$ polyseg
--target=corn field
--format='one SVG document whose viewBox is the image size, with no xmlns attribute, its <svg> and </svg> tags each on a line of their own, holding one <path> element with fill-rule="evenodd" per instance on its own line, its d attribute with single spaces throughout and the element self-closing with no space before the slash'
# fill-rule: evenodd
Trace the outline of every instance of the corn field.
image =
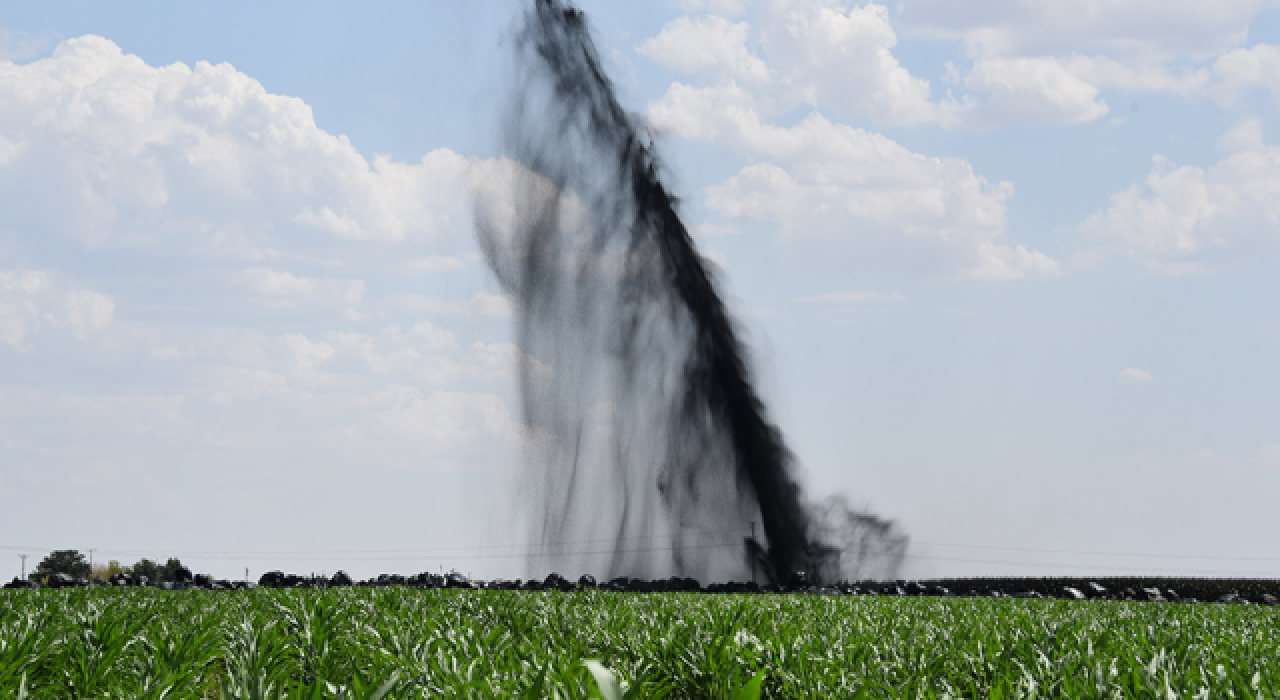
<svg viewBox="0 0 1280 700">
<path fill-rule="evenodd" d="M 1266 606 L 971 598 L 899 598 L 867 596 L 578 593 L 357 587 L 325 590 L 170 591 L 142 588 L 101 588 L 0 592 L 0 698 L 640 698 L 1239 698 L 1280 698 L 1280 609 Z"/>
</svg>

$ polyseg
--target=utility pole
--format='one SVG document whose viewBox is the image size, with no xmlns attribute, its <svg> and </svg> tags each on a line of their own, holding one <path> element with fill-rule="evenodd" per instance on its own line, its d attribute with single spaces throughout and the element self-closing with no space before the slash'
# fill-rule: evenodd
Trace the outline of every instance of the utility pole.
<svg viewBox="0 0 1280 700">
<path fill-rule="evenodd" d="M 747 550 L 747 554 L 750 566 L 751 578 L 752 583 L 756 583 L 755 547 L 749 546 Z M 755 525 L 754 521 L 750 521 L 750 537 L 751 545 L 755 545 Z"/>
<path fill-rule="evenodd" d="M 89 548 L 88 551 L 90 555 L 89 560 L 91 570 L 90 574 L 90 578 L 92 578 L 93 572 L 92 574 L 93 566 L 93 555 L 97 548 Z"/>
<path fill-rule="evenodd" d="M 249 579 L 249 569 L 247 566 L 245 569 L 245 582 L 248 583 Z"/>
<path fill-rule="evenodd" d="M 20 554 L 19 556 L 22 561 L 22 579 L 24 580 L 26 579 L 25 568 L 25 563 L 29 555 L 25 554 Z"/>
</svg>

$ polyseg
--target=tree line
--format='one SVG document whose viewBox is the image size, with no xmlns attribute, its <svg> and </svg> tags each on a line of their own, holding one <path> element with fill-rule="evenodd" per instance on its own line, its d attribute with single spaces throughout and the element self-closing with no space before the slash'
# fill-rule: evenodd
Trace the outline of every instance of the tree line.
<svg viewBox="0 0 1280 700">
<path fill-rule="evenodd" d="M 84 555 L 76 550 L 57 550 L 52 552 L 42 560 L 28 577 L 31 581 L 46 583 L 53 574 L 62 573 L 77 579 L 85 579 L 100 578 L 105 580 L 117 574 L 125 574 L 135 578 L 144 576 L 153 583 L 178 580 L 178 571 L 184 567 L 178 558 L 170 558 L 163 564 L 143 557 L 131 566 L 122 566 L 117 560 L 111 560 L 104 564 L 96 563 L 91 565 Z"/>
</svg>

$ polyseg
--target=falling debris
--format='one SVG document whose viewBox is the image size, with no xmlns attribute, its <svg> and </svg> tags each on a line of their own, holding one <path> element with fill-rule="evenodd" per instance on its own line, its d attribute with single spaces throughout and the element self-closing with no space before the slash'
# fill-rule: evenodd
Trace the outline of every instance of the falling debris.
<svg viewBox="0 0 1280 700">
<path fill-rule="evenodd" d="M 527 357 L 520 367 L 523 418 L 528 428 L 529 481 L 523 490 L 535 519 L 534 568 L 589 571 L 607 578 L 685 576 L 707 580 L 748 579 L 754 571 L 776 584 L 798 579 L 813 582 L 895 577 L 908 543 L 892 522 L 851 508 L 839 497 L 816 506 L 808 502 L 798 481 L 794 459 L 754 387 L 747 350 L 719 292 L 717 282 L 678 215 L 678 201 L 662 184 L 663 165 L 641 120 L 620 107 L 580 11 L 555 0 L 538 0 L 515 37 L 516 64 L 504 134 L 512 175 L 477 198 L 476 222 L 480 243 L 499 282 L 515 300 L 517 340 Z M 763 525 L 763 539 L 742 541 L 754 521 Z"/>
</svg>

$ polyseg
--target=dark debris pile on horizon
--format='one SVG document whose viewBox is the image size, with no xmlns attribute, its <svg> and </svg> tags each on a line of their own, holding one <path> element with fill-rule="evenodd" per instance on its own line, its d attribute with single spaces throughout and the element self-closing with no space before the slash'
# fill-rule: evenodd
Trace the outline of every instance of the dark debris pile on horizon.
<svg viewBox="0 0 1280 700">
<path fill-rule="evenodd" d="M 474 580 L 455 570 L 445 574 L 425 572 L 409 576 L 386 574 L 357 582 L 342 570 L 330 577 L 272 571 L 262 575 L 256 584 L 244 581 L 219 580 L 183 569 L 178 581 L 154 584 L 142 576 L 137 579 L 125 574 L 89 581 L 55 573 L 45 585 L 15 577 L 4 589 L 107 587 L 152 587 L 167 590 L 233 591 L 256 588 L 293 589 L 320 589 L 356 586 L 575 593 L 593 591 L 624 593 L 795 594 L 843 596 L 1037 598 L 1184 603 L 1207 602 L 1268 605 L 1280 605 L 1280 580 L 1143 577 L 1081 578 L 981 578 L 920 581 L 864 581 L 817 585 L 798 577 L 784 585 L 743 582 L 714 583 L 704 586 L 692 578 L 680 577 L 652 581 L 619 576 L 604 583 L 587 574 L 574 582 L 554 572 L 541 580 Z"/>
</svg>

